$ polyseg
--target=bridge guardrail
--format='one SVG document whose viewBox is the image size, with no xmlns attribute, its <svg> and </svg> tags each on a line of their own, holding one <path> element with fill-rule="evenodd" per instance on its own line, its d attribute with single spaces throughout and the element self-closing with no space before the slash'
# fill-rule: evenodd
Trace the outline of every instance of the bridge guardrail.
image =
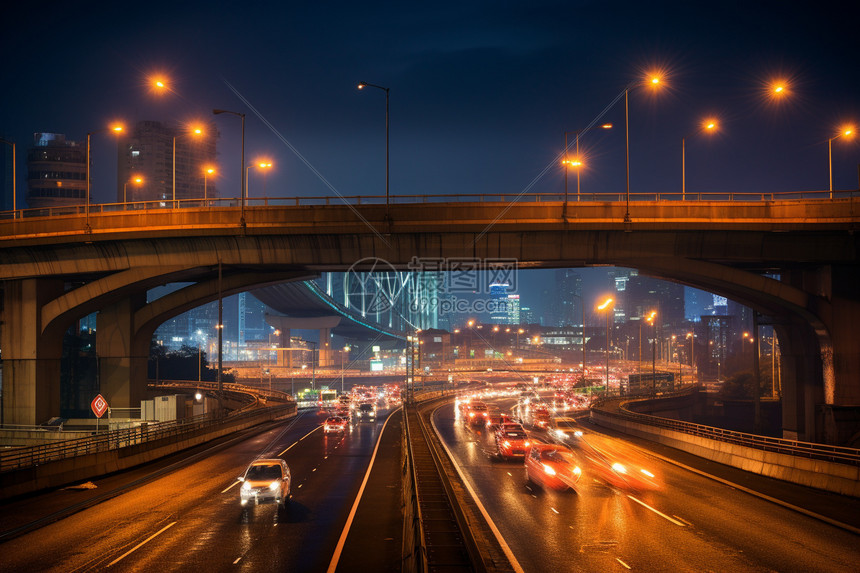
<svg viewBox="0 0 860 573">
<path fill-rule="evenodd" d="M 652 426 L 660 427 L 699 437 L 707 438 L 726 443 L 744 446 L 765 451 L 809 458 L 851 465 L 860 466 L 860 450 L 853 448 L 763 436 L 730 430 L 630 411 L 625 405 L 637 401 L 642 401 L 650 398 L 624 401 L 620 405 L 620 411 L 616 412 L 601 410 L 599 415 L 629 420 Z M 663 395 L 663 398 L 674 397 L 681 394 Z"/>
<path fill-rule="evenodd" d="M 860 190 L 829 191 L 825 190 L 808 191 L 766 192 L 710 192 L 688 193 L 683 198 L 684 202 L 716 201 L 723 202 L 769 202 L 807 200 L 831 200 L 835 198 L 845 198 L 860 197 Z M 389 199 L 391 204 L 456 203 L 521 202 L 564 202 L 564 194 L 557 193 L 493 194 L 392 195 Z M 239 208 L 240 198 L 194 198 L 186 199 L 117 203 L 90 203 L 89 214 L 192 208 Z M 246 198 L 246 208 L 265 207 L 336 205 L 385 205 L 386 195 L 375 196 L 326 196 Z M 31 208 L 0 212 L 0 220 L 39 217 L 77 216 L 85 214 L 88 210 L 85 204 L 44 208 Z M 581 193 L 578 201 L 568 196 L 568 203 L 587 202 L 621 202 L 626 200 L 626 192 L 613 193 Z M 662 193 L 630 193 L 630 201 L 682 202 L 682 194 L 674 191 Z"/>
<path fill-rule="evenodd" d="M 140 426 L 109 431 L 98 435 L 32 446 L 17 448 L 0 452 L 0 472 L 9 471 L 42 464 L 53 461 L 126 447 L 191 433 L 224 424 L 246 421 L 255 417 L 266 418 L 279 415 L 281 410 L 286 414 L 296 406 L 291 401 L 285 404 L 263 408 L 246 409 L 247 405 L 241 409 L 225 416 L 207 414 L 175 421 L 157 422 L 142 422 Z M 224 390 L 254 395 L 248 388 L 237 384 L 224 384 Z M 158 387 L 198 386 L 197 382 L 171 382 Z M 251 404 L 256 404 L 256 396 Z"/>
</svg>

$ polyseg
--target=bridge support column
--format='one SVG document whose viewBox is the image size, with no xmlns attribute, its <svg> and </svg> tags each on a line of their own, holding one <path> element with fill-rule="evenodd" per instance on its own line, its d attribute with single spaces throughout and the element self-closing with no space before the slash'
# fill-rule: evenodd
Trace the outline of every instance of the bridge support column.
<svg viewBox="0 0 860 573">
<path fill-rule="evenodd" d="M 45 304 L 64 293 L 64 281 L 56 279 L 25 279 L 4 282 L 3 319 L 0 341 L 3 363 L 3 389 L 2 424 L 36 425 L 60 414 L 60 366 L 64 333 L 55 328 L 42 333 L 41 309 Z"/>
<path fill-rule="evenodd" d="M 328 367 L 332 366 L 331 351 L 331 328 L 321 328 L 319 331 L 319 359 L 318 363 L 320 367 Z"/>
<path fill-rule="evenodd" d="M 293 361 L 291 347 L 291 333 L 290 329 L 279 330 L 280 334 L 278 335 L 277 346 L 278 350 L 277 352 L 276 365 L 285 367 L 292 368 Z"/>
<path fill-rule="evenodd" d="M 141 293 L 100 310 L 97 317 L 96 346 L 99 363 L 100 391 L 112 408 L 138 408 L 146 390 L 148 352 L 150 345 L 146 344 L 146 355 L 138 355 L 133 349 L 142 345 L 134 344 L 134 313 L 145 304 L 145 294 Z"/>
</svg>

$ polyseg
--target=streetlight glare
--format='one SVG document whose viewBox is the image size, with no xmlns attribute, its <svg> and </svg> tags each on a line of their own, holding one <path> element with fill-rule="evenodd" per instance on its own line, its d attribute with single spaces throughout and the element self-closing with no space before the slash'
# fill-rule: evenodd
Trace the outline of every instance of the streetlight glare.
<svg viewBox="0 0 860 573">
<path fill-rule="evenodd" d="M 606 123 L 601 126 L 602 129 L 612 129 L 613 125 L 612 123 Z"/>
<path fill-rule="evenodd" d="M 611 298 L 607 298 L 602 304 L 598 305 L 597 309 L 599 310 L 603 310 L 613 303 L 613 299 Z"/>
<path fill-rule="evenodd" d="M 122 125 L 115 125 L 111 127 L 111 130 L 118 133 L 118 132 L 122 132 L 124 128 L 123 127 Z"/>
</svg>

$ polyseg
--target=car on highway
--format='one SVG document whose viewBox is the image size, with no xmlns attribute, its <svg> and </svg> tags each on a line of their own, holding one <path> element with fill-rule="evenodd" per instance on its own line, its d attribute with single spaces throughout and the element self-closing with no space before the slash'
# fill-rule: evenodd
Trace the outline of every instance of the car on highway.
<svg viewBox="0 0 860 573">
<path fill-rule="evenodd" d="M 358 421 L 375 421 L 377 416 L 377 407 L 375 403 L 368 402 L 364 402 L 359 404 L 355 411 Z"/>
<path fill-rule="evenodd" d="M 498 411 L 491 411 L 486 422 L 487 428 L 495 428 L 503 424 L 513 422 L 513 419 L 511 415 L 507 413 Z"/>
<path fill-rule="evenodd" d="M 240 502 L 243 507 L 252 501 L 254 505 L 262 503 L 276 503 L 280 506 L 285 506 L 290 496 L 291 477 L 289 468 L 285 460 L 276 458 L 274 459 L 258 459 L 250 464 L 243 475 L 238 478 L 242 485 L 240 489 Z"/>
<path fill-rule="evenodd" d="M 531 445 L 525 430 L 520 424 L 512 423 L 506 423 L 500 425 L 495 434 L 496 454 L 503 460 L 508 460 L 512 458 L 520 458 L 525 457 L 526 453 Z"/>
<path fill-rule="evenodd" d="M 337 416 L 333 416 L 326 419 L 323 425 L 324 431 L 325 434 L 334 433 L 346 433 L 348 426 L 348 422 L 346 418 Z"/>
<path fill-rule="evenodd" d="M 547 429 L 551 420 L 549 409 L 544 405 L 539 405 L 532 410 L 531 415 L 531 421 L 533 426 L 538 429 Z"/>
<path fill-rule="evenodd" d="M 551 438 L 567 442 L 572 437 L 582 434 L 582 429 L 578 422 L 573 418 L 569 417 L 558 416 L 551 419 L 547 429 L 548 433 Z"/>
<path fill-rule="evenodd" d="M 577 485 L 582 473 L 578 457 L 566 447 L 555 444 L 533 444 L 526 455 L 525 462 L 525 471 L 527 481 L 558 491 L 565 491 L 569 489 L 576 491 Z"/>
<path fill-rule="evenodd" d="M 467 414 L 464 419 L 465 422 L 472 425 L 485 425 L 489 417 L 489 410 L 486 403 L 479 401 L 472 401 L 468 408 Z"/>
<path fill-rule="evenodd" d="M 659 490 L 660 486 L 657 476 L 647 467 L 647 461 L 640 460 L 638 456 L 605 446 L 598 447 L 581 438 L 572 443 L 572 449 L 577 452 L 588 475 L 610 486 L 625 490 L 642 491 Z"/>
</svg>

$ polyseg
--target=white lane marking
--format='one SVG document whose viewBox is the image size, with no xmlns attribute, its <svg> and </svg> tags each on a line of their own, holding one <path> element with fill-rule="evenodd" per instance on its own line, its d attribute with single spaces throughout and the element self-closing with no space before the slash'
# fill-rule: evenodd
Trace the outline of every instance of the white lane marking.
<svg viewBox="0 0 860 573">
<path fill-rule="evenodd" d="M 375 446 L 366 472 L 353 505 L 350 512 L 327 570 L 327 573 L 333 573 L 336 569 L 341 554 L 352 523 L 374 464 L 380 443 L 386 427 L 393 414 L 402 408 L 398 407 L 397 409 L 390 412 L 383 425 Z"/>
<path fill-rule="evenodd" d="M 278 457 L 282 456 L 299 442 L 307 437 L 312 433 L 320 429 L 323 426 L 318 426 L 306 434 L 301 438 L 289 446 L 280 453 L 279 452 Z"/>
<path fill-rule="evenodd" d="M 642 501 L 630 495 L 627 495 L 628 498 L 638 503 L 644 507 L 650 510 L 656 514 L 673 523 L 684 528 L 685 524 L 661 512 Z"/>
<path fill-rule="evenodd" d="M 675 515 L 673 515 L 673 517 L 684 523 L 688 526 L 692 527 L 692 524 L 679 516 Z"/>
<path fill-rule="evenodd" d="M 243 557 L 240 557 L 236 559 L 233 563 L 234 565 L 238 563 L 242 558 Z"/>
<path fill-rule="evenodd" d="M 506 473 L 510 476 L 513 477 L 511 473 L 509 472 Z"/>
<path fill-rule="evenodd" d="M 629 570 L 632 568 L 619 558 L 616 558 L 616 562 L 617 561 L 627 569 Z"/>
<path fill-rule="evenodd" d="M 550 508 L 550 509 L 557 514 L 559 514 L 558 510 L 557 510 L 553 507 Z"/>
<path fill-rule="evenodd" d="M 240 483 L 238 480 L 234 482 L 229 486 L 225 489 L 221 491 L 222 494 L 226 493 L 228 491 L 233 487 L 239 483 Z"/>
<path fill-rule="evenodd" d="M 177 523 L 178 522 L 174 521 L 166 526 L 143 541 L 107 565 L 108 568 L 112 566 L 156 537 Z"/>
<path fill-rule="evenodd" d="M 505 555 L 510 562 L 512 567 L 516 573 L 525 573 L 523 568 L 516 559 L 512 551 L 506 542 L 485 508 L 479 499 L 475 491 L 459 466 L 454 460 L 454 456 L 441 436 L 435 422 L 435 412 L 444 406 L 434 409 L 430 417 L 431 424 L 454 467 L 463 483 L 482 514 L 500 545 Z"/>
</svg>

